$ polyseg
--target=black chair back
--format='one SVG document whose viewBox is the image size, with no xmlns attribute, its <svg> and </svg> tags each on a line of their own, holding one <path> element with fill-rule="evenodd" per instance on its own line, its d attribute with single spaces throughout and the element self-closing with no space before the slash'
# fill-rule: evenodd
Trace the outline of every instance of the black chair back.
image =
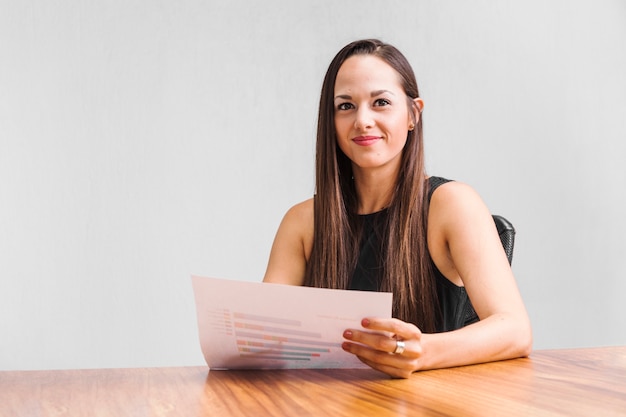
<svg viewBox="0 0 626 417">
<path fill-rule="evenodd" d="M 499 215 L 492 215 L 502 244 L 508 259 L 509 263 L 512 264 L 513 253 L 514 249 L 515 235 L 516 231 L 511 222 L 510 222 L 505 218 Z"/>
</svg>

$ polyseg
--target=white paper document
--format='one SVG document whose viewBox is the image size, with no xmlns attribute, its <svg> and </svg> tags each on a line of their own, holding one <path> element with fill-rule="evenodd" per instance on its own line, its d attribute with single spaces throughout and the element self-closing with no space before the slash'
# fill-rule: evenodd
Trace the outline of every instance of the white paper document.
<svg viewBox="0 0 626 417">
<path fill-rule="evenodd" d="M 347 328 L 362 329 L 360 322 L 365 317 L 391 318 L 392 294 L 363 291 L 336 290 L 253 282 L 238 281 L 192 276 L 201 347 L 206 362 L 211 369 L 281 369 L 304 368 L 362 368 L 367 367 L 353 355 L 342 350 L 343 333 Z"/>
</svg>

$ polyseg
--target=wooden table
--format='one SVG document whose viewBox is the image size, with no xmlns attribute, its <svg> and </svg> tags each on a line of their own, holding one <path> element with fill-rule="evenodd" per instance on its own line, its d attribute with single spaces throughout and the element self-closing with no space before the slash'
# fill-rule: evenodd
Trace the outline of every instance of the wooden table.
<svg viewBox="0 0 626 417">
<path fill-rule="evenodd" d="M 0 371 L 0 416 L 259 416 L 457 416 L 626 416 L 626 347 L 604 347 L 600 348 L 537 351 L 529 358 L 417 373 L 407 380 L 394 380 L 372 370 L 212 371 L 202 367 L 49 371 Z"/>
</svg>

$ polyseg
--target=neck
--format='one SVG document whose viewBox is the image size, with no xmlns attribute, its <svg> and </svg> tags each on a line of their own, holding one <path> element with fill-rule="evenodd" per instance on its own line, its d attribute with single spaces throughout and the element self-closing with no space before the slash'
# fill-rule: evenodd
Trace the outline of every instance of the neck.
<svg viewBox="0 0 626 417">
<path fill-rule="evenodd" d="M 388 207 L 392 202 L 394 186 L 396 181 L 397 175 L 378 171 L 374 172 L 372 171 L 354 170 L 354 177 L 355 185 L 358 201 L 358 214 L 368 214 L 380 211 Z"/>
</svg>

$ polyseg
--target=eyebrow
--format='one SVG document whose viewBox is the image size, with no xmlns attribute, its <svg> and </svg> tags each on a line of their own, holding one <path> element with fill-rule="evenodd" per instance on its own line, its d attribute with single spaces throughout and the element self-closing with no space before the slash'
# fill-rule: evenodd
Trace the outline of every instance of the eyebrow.
<svg viewBox="0 0 626 417">
<path fill-rule="evenodd" d="M 383 90 L 376 90 L 371 92 L 370 95 L 371 97 L 375 97 L 380 95 L 384 93 L 388 93 L 392 95 L 396 95 L 391 91 L 382 89 Z M 346 94 L 343 94 L 335 96 L 335 99 L 348 99 L 348 100 L 352 99 L 352 96 Z"/>
</svg>

